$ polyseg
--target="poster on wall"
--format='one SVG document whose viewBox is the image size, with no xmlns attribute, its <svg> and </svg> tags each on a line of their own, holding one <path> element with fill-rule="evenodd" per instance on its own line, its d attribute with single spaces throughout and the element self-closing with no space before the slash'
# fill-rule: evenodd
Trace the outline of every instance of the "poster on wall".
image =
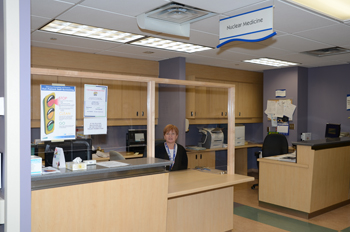
<svg viewBox="0 0 350 232">
<path fill-rule="evenodd" d="M 84 135 L 103 134 L 107 134 L 107 108 L 108 90 L 108 86 L 92 85 L 85 84 L 84 87 Z"/>
<path fill-rule="evenodd" d="M 75 139 L 76 121 L 76 86 L 60 86 L 44 85 L 40 85 L 41 118 L 40 137 L 42 141 L 57 140 L 64 140 Z"/>
<path fill-rule="evenodd" d="M 347 105 L 347 111 L 349 111 L 350 109 L 350 94 L 347 95 L 347 101 L 346 99 Z"/>
</svg>

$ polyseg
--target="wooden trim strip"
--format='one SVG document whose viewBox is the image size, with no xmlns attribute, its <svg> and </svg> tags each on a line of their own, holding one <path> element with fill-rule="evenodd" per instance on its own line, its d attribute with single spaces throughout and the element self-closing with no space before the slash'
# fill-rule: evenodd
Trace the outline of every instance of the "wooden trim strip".
<svg viewBox="0 0 350 232">
<path fill-rule="evenodd" d="M 99 79 L 110 80 L 117 80 L 137 82 L 148 82 L 153 81 L 158 84 L 184 85 L 185 86 L 201 86 L 208 87 L 227 88 L 231 88 L 236 85 L 223 84 L 219 83 L 203 82 L 183 80 L 179 80 L 159 78 L 155 78 L 139 76 L 129 75 L 113 74 L 103 73 L 89 72 L 81 71 L 65 70 L 51 69 L 41 68 L 37 68 L 31 67 L 31 74 L 34 75 L 63 76 L 81 78 Z"/>
<path fill-rule="evenodd" d="M 150 80 L 147 84 L 147 157 L 155 157 L 155 82 Z"/>
</svg>

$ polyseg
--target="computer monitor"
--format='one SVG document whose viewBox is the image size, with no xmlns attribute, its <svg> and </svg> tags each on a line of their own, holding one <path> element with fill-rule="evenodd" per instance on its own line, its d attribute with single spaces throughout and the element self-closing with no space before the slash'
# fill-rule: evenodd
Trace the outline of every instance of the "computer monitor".
<svg viewBox="0 0 350 232">
<path fill-rule="evenodd" d="M 78 157 L 79 157 L 83 160 L 88 160 L 92 159 L 91 151 L 92 149 L 92 143 L 91 139 L 79 139 L 75 140 L 67 140 L 60 142 L 45 141 L 45 166 L 52 166 L 53 155 L 56 147 L 59 147 L 63 149 L 66 163 L 67 162 L 69 162 L 73 160 Z"/>
<path fill-rule="evenodd" d="M 129 129 L 127 134 L 126 137 L 126 150 L 129 152 L 138 152 L 141 154 L 142 154 L 147 144 L 147 130 L 145 129 Z"/>
<path fill-rule="evenodd" d="M 340 135 L 341 124 L 335 124 L 327 123 L 326 126 L 325 137 L 328 138 L 338 138 Z"/>
</svg>

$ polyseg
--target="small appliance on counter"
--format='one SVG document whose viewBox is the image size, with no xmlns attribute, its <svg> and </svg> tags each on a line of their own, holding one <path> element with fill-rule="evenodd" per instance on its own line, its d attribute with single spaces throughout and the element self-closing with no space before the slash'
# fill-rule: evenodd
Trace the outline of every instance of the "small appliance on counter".
<svg viewBox="0 0 350 232">
<path fill-rule="evenodd" d="M 202 136 L 199 145 L 208 149 L 221 148 L 223 147 L 224 135 L 221 129 L 222 128 L 203 128 L 198 131 L 202 134 Z"/>
</svg>

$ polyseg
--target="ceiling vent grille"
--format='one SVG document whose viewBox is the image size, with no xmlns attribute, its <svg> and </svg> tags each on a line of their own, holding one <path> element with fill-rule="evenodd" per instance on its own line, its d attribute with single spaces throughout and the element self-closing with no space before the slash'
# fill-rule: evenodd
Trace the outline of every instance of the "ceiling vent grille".
<svg viewBox="0 0 350 232">
<path fill-rule="evenodd" d="M 137 23 L 140 28 L 170 34 L 181 36 L 189 37 L 190 29 L 190 23 L 192 23 L 216 15 L 216 13 L 211 12 L 173 2 L 167 4 L 155 9 L 137 16 Z"/>
<path fill-rule="evenodd" d="M 350 49 L 339 47 L 329 47 L 331 48 L 326 48 L 315 50 L 302 52 L 302 53 L 318 57 L 322 57 L 326 56 L 337 55 L 341 54 L 350 53 Z"/>
<path fill-rule="evenodd" d="M 175 23 L 180 23 L 193 22 L 204 16 L 207 16 L 212 14 L 213 13 L 209 12 L 199 9 L 176 3 L 170 3 L 166 5 L 146 13 L 147 17 L 154 18 L 154 19 L 163 20 Z"/>
</svg>

